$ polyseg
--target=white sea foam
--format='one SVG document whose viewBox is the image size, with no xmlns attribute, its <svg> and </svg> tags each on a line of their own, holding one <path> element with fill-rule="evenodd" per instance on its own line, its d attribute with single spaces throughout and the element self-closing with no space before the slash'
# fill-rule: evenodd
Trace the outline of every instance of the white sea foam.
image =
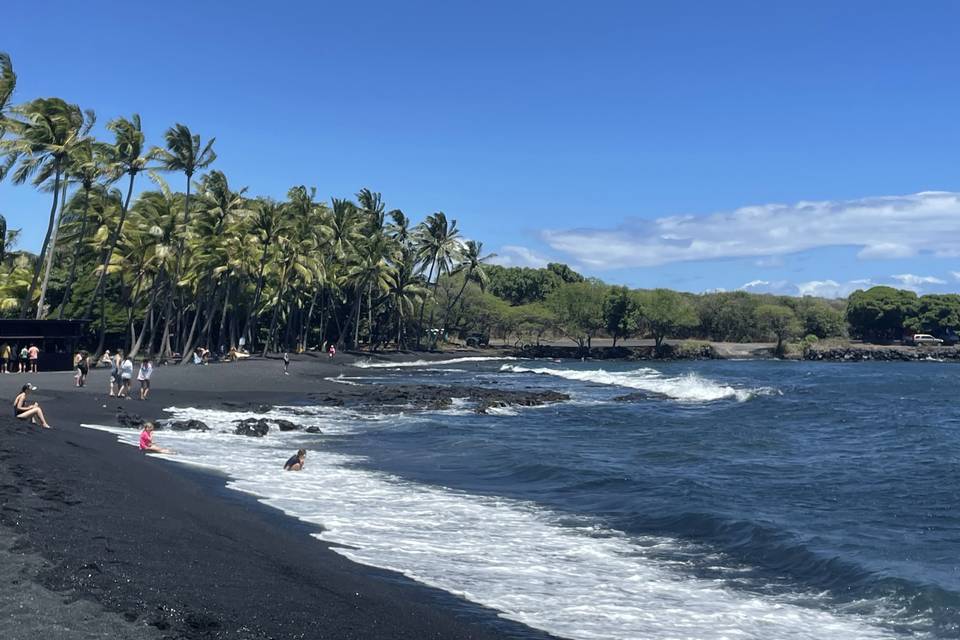
<svg viewBox="0 0 960 640">
<path fill-rule="evenodd" d="M 441 360 L 424 360 L 389 362 L 374 362 L 363 360 L 355 362 L 352 366 L 362 368 L 397 368 L 426 367 L 442 365 L 468 363 L 474 363 L 492 361 L 504 361 L 519 360 L 520 358 L 504 356 L 505 357 L 489 356 L 478 356 L 474 357 L 464 357 Z"/>
<path fill-rule="evenodd" d="M 765 387 L 749 389 L 741 389 L 705 378 L 693 373 L 673 377 L 665 376 L 654 369 L 645 367 L 629 371 L 585 370 L 542 367 L 534 368 L 515 365 L 503 365 L 500 370 L 505 372 L 549 375 L 571 380 L 623 387 L 656 393 L 676 400 L 692 402 L 706 402 L 732 398 L 742 402 L 758 395 L 767 395 L 779 393 L 776 389 Z"/>
<path fill-rule="evenodd" d="M 352 386 L 363 386 L 363 384 L 358 382 L 354 382 L 359 378 L 348 378 L 341 374 L 335 377 L 325 377 L 324 380 L 336 383 L 341 384 Z"/>
<path fill-rule="evenodd" d="M 258 496 L 265 503 L 326 529 L 317 538 L 344 545 L 332 549 L 358 562 L 389 569 L 500 611 L 503 616 L 570 639 L 694 639 L 863 640 L 891 637 L 862 617 L 800 606 L 772 597 L 739 592 L 718 581 L 691 577 L 670 563 L 651 558 L 649 549 L 674 546 L 672 539 L 628 537 L 522 501 L 477 495 L 415 483 L 357 466 L 362 459 L 310 448 L 305 471 L 294 474 L 279 470 L 283 460 L 306 441 L 304 433 L 271 431 L 264 439 L 232 435 L 233 421 L 247 415 L 228 412 L 175 409 L 176 419 L 200 418 L 213 429 L 208 432 L 159 432 L 156 440 L 178 451 L 171 459 L 211 466 L 229 473 L 228 487 Z M 350 411 L 318 407 L 308 409 L 280 408 L 265 417 L 281 417 L 321 427 L 325 434 L 348 433 L 398 416 L 362 416 Z M 120 440 L 135 446 L 137 435 L 133 430 L 98 427 L 116 434 Z"/>
</svg>

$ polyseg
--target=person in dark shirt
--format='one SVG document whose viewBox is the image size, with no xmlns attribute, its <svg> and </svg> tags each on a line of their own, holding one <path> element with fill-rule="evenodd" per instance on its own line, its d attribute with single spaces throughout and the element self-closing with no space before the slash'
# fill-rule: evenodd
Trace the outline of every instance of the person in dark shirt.
<svg viewBox="0 0 960 640">
<path fill-rule="evenodd" d="M 303 469 L 305 465 L 306 449 L 299 449 L 297 453 L 285 462 L 284 470 L 289 471 L 299 471 Z"/>
</svg>

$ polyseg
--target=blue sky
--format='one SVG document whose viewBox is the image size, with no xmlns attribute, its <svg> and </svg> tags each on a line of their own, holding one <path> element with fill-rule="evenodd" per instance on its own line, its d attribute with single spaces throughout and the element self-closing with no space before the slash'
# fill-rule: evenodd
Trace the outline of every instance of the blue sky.
<svg viewBox="0 0 960 640">
<path fill-rule="evenodd" d="M 399 207 L 415 219 L 441 209 L 508 265 L 560 260 L 611 282 L 688 290 L 733 289 L 838 295 L 877 282 L 932 292 L 960 290 L 960 118 L 960 44 L 955 36 L 960 4 L 952 2 L 562 2 L 189 2 L 143 3 L 46 1 L 43 6 L 15 0 L 5 3 L 2 49 L 11 54 L 19 79 L 17 100 L 56 95 L 97 111 L 101 125 L 116 116 L 140 112 L 150 142 L 160 144 L 166 127 L 182 121 L 204 137 L 216 136 L 217 167 L 253 193 L 281 197 L 292 184 L 316 186 L 324 198 L 349 196 L 365 186 L 382 192 L 389 207 Z M 23 247 L 39 249 L 49 205 L 46 195 L 0 182 L 0 209 L 12 227 L 23 227 Z"/>
</svg>

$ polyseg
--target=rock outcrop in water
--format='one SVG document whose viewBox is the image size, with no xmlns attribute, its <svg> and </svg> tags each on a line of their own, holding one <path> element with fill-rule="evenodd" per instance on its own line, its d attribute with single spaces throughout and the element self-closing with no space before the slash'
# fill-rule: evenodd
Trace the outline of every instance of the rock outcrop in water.
<svg viewBox="0 0 960 640">
<path fill-rule="evenodd" d="M 137 414 L 127 412 L 124 408 L 120 407 L 117 411 L 116 419 L 119 426 L 126 428 L 137 429 L 142 429 L 145 422 L 143 418 Z"/>
<path fill-rule="evenodd" d="M 235 434 L 250 437 L 264 437 L 270 430 L 268 421 L 264 419 L 249 418 L 236 422 Z"/>
<path fill-rule="evenodd" d="M 284 419 L 274 418 L 248 418 L 243 420 L 235 421 L 236 426 L 235 433 L 239 435 L 244 435 L 250 437 L 262 437 L 270 431 L 271 425 L 284 432 L 289 431 L 300 430 L 301 426 L 293 422 Z"/>
<path fill-rule="evenodd" d="M 193 419 L 182 421 L 170 421 L 166 423 L 166 426 L 175 431 L 185 431 L 189 430 L 206 431 L 210 430 L 209 426 L 201 421 Z"/>
<path fill-rule="evenodd" d="M 437 411 L 452 407 L 455 399 L 463 401 L 478 413 L 485 413 L 492 408 L 502 408 L 522 406 L 538 406 L 568 400 L 569 395 L 549 390 L 534 389 L 520 390 L 467 386 L 382 385 L 371 385 L 356 391 L 345 390 L 340 397 L 341 405 L 369 410 L 374 409 L 381 412 L 397 412 L 411 410 Z M 323 403 L 322 398 L 316 397 L 317 402 Z"/>
</svg>

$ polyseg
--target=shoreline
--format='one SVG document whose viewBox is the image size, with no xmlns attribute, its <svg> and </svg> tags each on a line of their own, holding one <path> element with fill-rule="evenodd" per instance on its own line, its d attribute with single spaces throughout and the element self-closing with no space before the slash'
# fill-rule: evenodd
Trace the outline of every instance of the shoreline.
<svg viewBox="0 0 960 640">
<path fill-rule="evenodd" d="M 270 359 L 196 367 L 163 366 L 156 371 L 154 392 L 147 402 L 106 397 L 107 372 L 102 369 L 92 371 L 85 389 L 75 389 L 71 372 L 0 376 L 0 393 L 10 397 L 28 380 L 40 387 L 33 397 L 42 404 L 54 430 L 41 430 L 10 417 L 0 419 L 0 534 L 17 552 L 43 558 L 43 567 L 22 579 L 60 600 L 87 602 L 86 613 L 55 622 L 68 639 L 88 628 L 91 606 L 114 624 L 110 632 L 83 637 L 268 639 L 273 638 L 473 638 L 523 638 L 545 640 L 554 636 L 500 617 L 498 612 L 389 571 L 354 563 L 309 535 L 318 529 L 259 502 L 256 497 L 226 488 L 226 475 L 142 454 L 107 433 L 81 427 L 81 423 L 114 425 L 118 406 L 149 419 L 163 418 L 165 406 L 186 406 L 234 409 L 259 404 L 289 404 L 338 395 L 352 388 L 323 379 L 348 371 L 354 356 L 341 356 L 333 363 L 297 356 L 285 377 L 279 360 Z M 50 637 L 50 620 L 20 618 L 12 638 Z M 9 584 L 0 606 L 14 607 L 19 589 Z"/>
</svg>

